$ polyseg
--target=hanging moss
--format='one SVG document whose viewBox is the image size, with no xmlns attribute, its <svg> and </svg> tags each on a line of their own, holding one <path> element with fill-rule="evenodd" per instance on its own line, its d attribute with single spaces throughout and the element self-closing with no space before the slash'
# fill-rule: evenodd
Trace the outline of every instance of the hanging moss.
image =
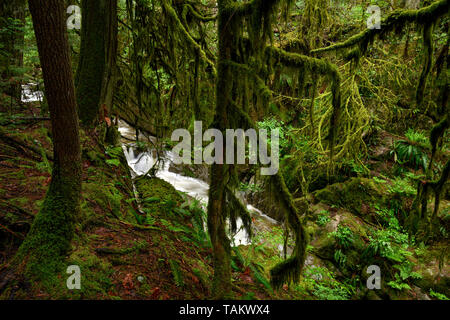
<svg viewBox="0 0 450 320">
<path fill-rule="evenodd" d="M 284 210 L 286 215 L 286 220 L 294 234 L 295 238 L 295 246 L 291 257 L 275 266 L 270 272 L 271 276 L 271 283 L 274 288 L 280 288 L 285 283 L 298 282 L 301 274 L 306 256 L 306 249 L 308 241 L 308 236 L 301 221 L 292 197 L 285 183 L 283 176 L 278 172 L 271 180 L 274 189 L 279 196 L 278 201 Z"/>
<path fill-rule="evenodd" d="M 382 19 L 380 29 L 366 29 L 362 32 L 351 37 L 345 41 L 327 47 L 316 49 L 311 51 L 312 54 L 317 54 L 351 47 L 359 44 L 361 50 L 361 54 L 364 54 L 368 45 L 373 41 L 376 36 L 382 37 L 396 28 L 400 28 L 409 23 L 416 23 L 420 25 L 428 25 L 434 23 L 437 19 L 449 13 L 449 0 L 441 0 L 435 2 L 428 6 L 417 10 L 397 10 L 389 14 L 386 18 Z"/>
<path fill-rule="evenodd" d="M 442 137 L 447 129 L 449 128 L 450 124 L 449 116 L 447 114 L 441 121 L 434 126 L 433 127 L 430 134 L 430 143 L 432 147 L 432 153 L 435 154 L 437 150 L 438 139 Z"/>
<path fill-rule="evenodd" d="M 410 235 L 416 235 L 423 240 L 428 240 L 432 233 L 433 222 L 436 219 L 439 208 L 442 193 L 449 179 L 450 169 L 450 159 L 446 163 L 439 179 L 434 181 L 427 180 L 427 181 L 418 181 L 417 195 L 413 202 L 411 212 L 407 222 Z M 428 200 L 431 192 L 433 192 L 435 197 L 434 209 L 431 217 L 428 213 Z"/>
<path fill-rule="evenodd" d="M 426 85 L 427 79 L 431 69 L 432 63 L 433 51 L 432 32 L 433 28 L 431 22 L 423 27 L 423 33 L 424 55 L 424 64 L 423 69 L 421 73 L 416 91 L 416 102 L 419 107 L 422 104 L 424 92 Z"/>
<path fill-rule="evenodd" d="M 215 66 L 213 62 L 209 60 L 205 53 L 202 49 L 200 45 L 194 40 L 190 34 L 185 28 L 181 22 L 178 16 L 172 6 L 170 6 L 167 0 L 162 0 L 162 4 L 164 8 L 173 21 L 173 22 L 184 37 L 189 45 L 193 46 L 203 60 L 210 66 L 213 71 L 214 74 L 216 74 Z"/>
<path fill-rule="evenodd" d="M 284 50 L 267 46 L 266 51 L 270 52 L 272 57 L 285 65 L 299 68 L 302 72 L 315 73 L 328 77 L 332 83 L 331 89 L 333 98 L 332 99 L 333 112 L 332 112 L 330 120 L 330 128 L 328 137 L 330 153 L 330 168 L 332 168 L 337 130 L 341 109 L 341 91 L 340 93 L 341 78 L 336 66 L 325 60 L 310 57 L 294 53 L 285 52 Z"/>
</svg>

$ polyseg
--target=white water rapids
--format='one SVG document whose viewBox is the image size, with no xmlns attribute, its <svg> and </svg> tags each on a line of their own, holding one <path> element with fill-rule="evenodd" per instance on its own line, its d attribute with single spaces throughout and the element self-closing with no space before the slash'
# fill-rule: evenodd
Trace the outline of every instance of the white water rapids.
<svg viewBox="0 0 450 320">
<path fill-rule="evenodd" d="M 173 154 L 169 151 L 165 151 L 157 171 L 155 176 L 169 183 L 177 190 L 185 193 L 201 202 L 204 207 L 206 207 L 208 200 L 209 185 L 205 182 L 199 179 L 188 177 L 169 171 L 170 164 L 173 158 Z M 123 121 L 119 120 L 119 131 L 122 137 L 122 147 L 133 177 L 139 176 L 147 173 L 153 167 L 157 160 L 157 158 L 151 150 L 143 152 L 138 152 L 135 143 L 131 143 L 126 140 L 135 140 L 136 134 L 136 130 Z M 269 225 L 277 225 L 277 221 L 264 214 L 260 210 L 247 203 L 247 208 L 253 217 L 263 223 Z M 242 221 L 238 218 L 237 225 L 238 232 L 232 238 L 232 245 L 246 245 L 250 244 L 247 234 L 242 227 Z"/>
<path fill-rule="evenodd" d="M 24 103 L 42 101 L 44 95 L 42 91 L 36 90 L 34 89 L 38 86 L 37 85 L 33 83 L 28 83 L 30 84 L 22 85 L 21 101 Z"/>
</svg>

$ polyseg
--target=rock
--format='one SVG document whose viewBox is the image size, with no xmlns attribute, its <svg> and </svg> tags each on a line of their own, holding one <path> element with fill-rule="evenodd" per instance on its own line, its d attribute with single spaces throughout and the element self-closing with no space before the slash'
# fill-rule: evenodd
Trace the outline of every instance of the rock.
<svg viewBox="0 0 450 320">
<path fill-rule="evenodd" d="M 416 295 L 418 300 L 431 300 L 431 299 L 427 294 L 422 291 L 422 289 L 416 286 L 413 286 L 413 291 Z"/>
</svg>

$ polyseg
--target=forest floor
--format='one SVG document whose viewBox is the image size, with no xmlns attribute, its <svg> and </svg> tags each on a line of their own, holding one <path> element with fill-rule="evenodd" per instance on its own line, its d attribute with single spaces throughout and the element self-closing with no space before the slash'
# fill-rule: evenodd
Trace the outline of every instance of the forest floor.
<svg viewBox="0 0 450 320">
<path fill-rule="evenodd" d="M 400 213 L 387 210 L 394 199 L 400 200 L 402 207 L 410 205 L 414 192 L 402 181 L 390 178 L 388 172 L 392 170 L 392 163 L 383 158 L 390 148 L 393 137 L 384 132 L 379 147 L 373 150 L 373 178 L 353 177 L 342 183 L 330 185 L 312 194 L 308 213 L 304 218 L 311 240 L 302 280 L 299 284 L 272 290 L 268 281 L 268 270 L 282 259 L 278 248 L 283 238 L 281 226 L 259 231 L 250 246 L 239 246 L 233 250 L 233 291 L 237 299 L 427 299 L 445 295 L 449 296 L 450 280 L 448 241 L 445 237 L 428 245 L 409 245 L 401 229 L 389 224 L 393 214 L 401 221 Z M 92 138 L 82 133 L 83 175 L 82 217 L 70 252 L 67 258 L 67 265 L 79 265 L 82 273 L 82 290 L 68 290 L 66 286 L 67 275 L 62 270 L 60 283 L 50 288 L 37 283 L 29 284 L 1 293 L 3 299 L 206 299 L 210 297 L 210 286 L 213 274 L 211 249 L 205 241 L 204 230 L 196 223 L 202 213 L 194 203 L 179 193 L 169 184 L 157 178 L 139 180 L 135 183 L 142 203 L 136 201 L 127 164 L 120 148 L 101 150 Z M 39 107 L 30 105 L 27 109 L 13 110 L 14 115 L 22 114 L 12 122 L 7 110 L 0 110 L 0 217 L 0 273 L 14 255 L 24 238 L 41 204 L 50 181 L 51 163 L 51 144 L 48 121 L 35 121 L 27 119 L 39 113 Z M 382 268 L 383 290 L 368 290 L 365 285 L 367 265 L 377 264 Z M 448 225 L 449 201 L 443 200 L 440 218 Z"/>
</svg>

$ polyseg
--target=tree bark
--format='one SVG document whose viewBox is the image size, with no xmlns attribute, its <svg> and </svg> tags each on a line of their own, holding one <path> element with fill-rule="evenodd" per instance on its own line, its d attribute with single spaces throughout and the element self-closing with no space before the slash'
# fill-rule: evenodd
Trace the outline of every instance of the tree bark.
<svg viewBox="0 0 450 320">
<path fill-rule="evenodd" d="M 115 81 L 117 46 L 117 0 L 100 0 L 96 1 L 86 0 L 82 0 L 82 22 L 80 55 L 76 77 L 77 99 L 78 104 L 79 116 L 83 126 L 88 127 L 93 127 L 98 123 L 100 111 L 102 112 L 102 118 L 111 112 L 113 101 Z"/>
<path fill-rule="evenodd" d="M 229 176 L 228 171 L 231 166 L 224 164 L 213 164 L 211 168 L 211 182 L 209 194 L 208 215 L 208 229 L 213 249 L 214 274 L 213 285 L 213 297 L 217 299 L 231 298 L 231 252 L 230 241 L 226 233 L 225 205 L 226 207 L 225 190 Z M 228 106 L 232 91 L 232 84 L 233 78 L 229 65 L 220 62 L 231 60 L 231 52 L 233 52 L 233 39 L 231 27 L 228 23 L 230 17 L 222 12 L 225 7 L 230 4 L 230 0 L 219 0 L 218 31 L 219 46 L 217 83 L 216 88 L 216 110 L 214 120 L 215 127 L 224 133 L 229 124 L 228 119 Z M 224 150 L 224 156 L 227 150 Z"/>
<path fill-rule="evenodd" d="M 29 0 L 29 6 L 32 17 L 43 75 L 45 87 L 45 92 L 48 103 L 51 121 L 54 152 L 54 162 L 52 174 L 52 179 L 41 210 L 36 217 L 30 231 L 13 261 L 25 267 L 24 274 L 31 278 L 46 280 L 52 275 L 61 270 L 64 258 L 70 247 L 70 243 L 74 233 L 74 227 L 80 211 L 79 203 L 81 190 L 81 158 L 78 119 L 76 111 L 76 105 L 75 94 L 66 27 L 66 19 L 64 2 L 57 0 Z"/>
</svg>

